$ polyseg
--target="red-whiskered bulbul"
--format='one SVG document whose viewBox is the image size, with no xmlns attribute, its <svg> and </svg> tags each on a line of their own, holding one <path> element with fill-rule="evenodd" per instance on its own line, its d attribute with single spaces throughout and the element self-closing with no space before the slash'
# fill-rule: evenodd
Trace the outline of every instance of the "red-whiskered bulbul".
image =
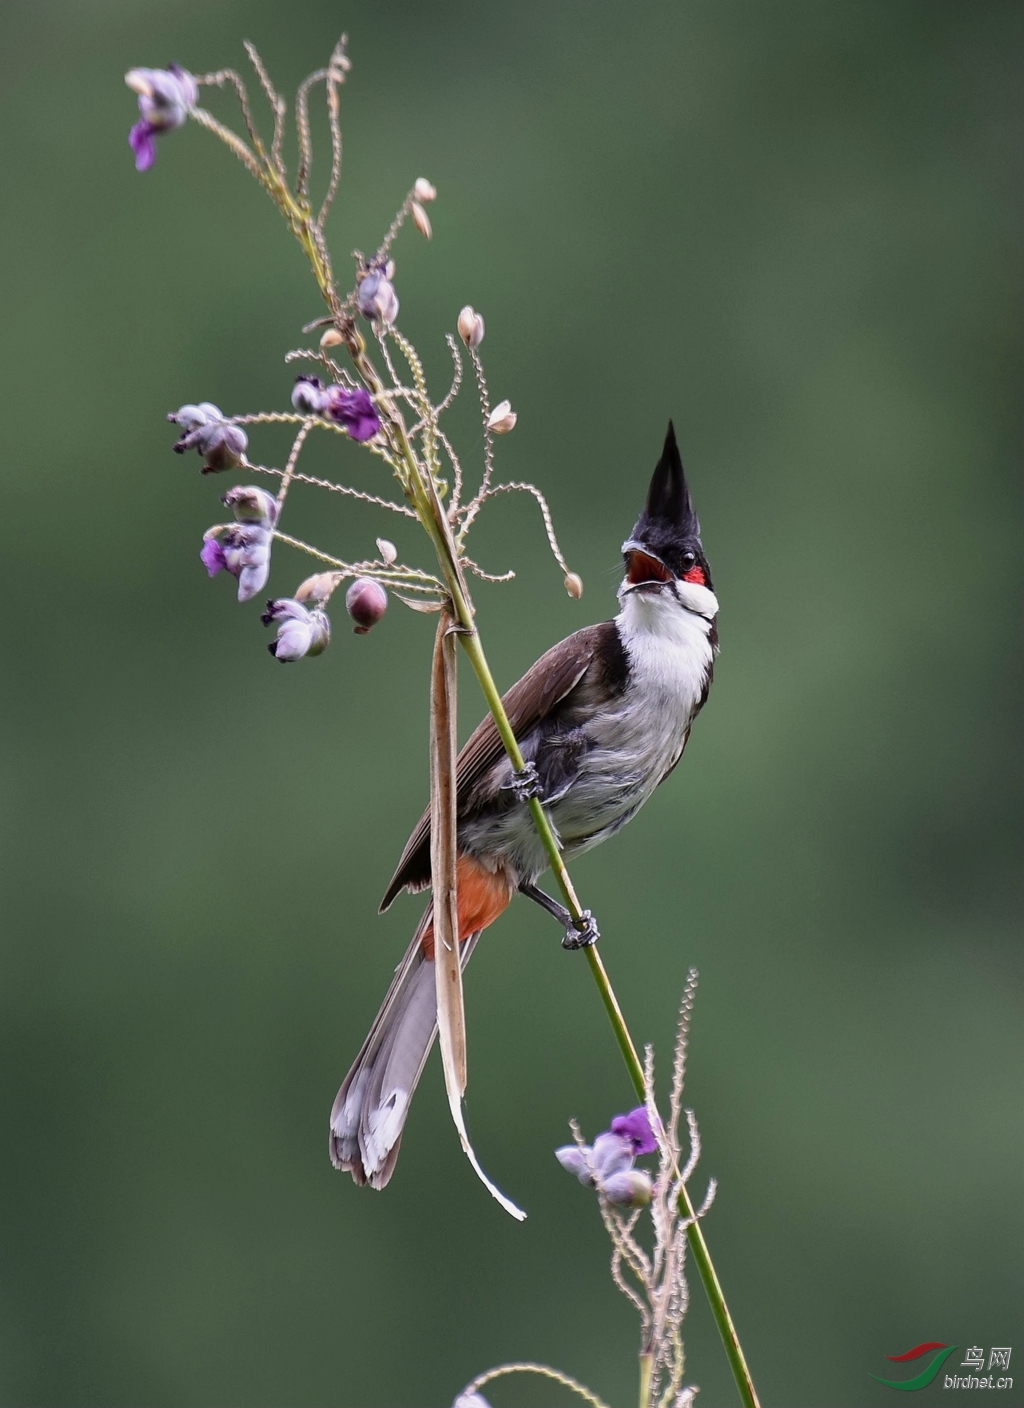
<svg viewBox="0 0 1024 1408">
<path fill-rule="evenodd" d="M 596 941 L 598 929 L 587 911 L 584 925 L 573 924 L 570 913 L 535 886 L 549 863 L 525 802 L 533 794 L 541 799 L 568 860 L 592 847 L 624 826 L 680 761 L 694 719 L 708 696 L 717 644 L 717 602 L 671 421 L 661 457 L 653 474 L 645 507 L 623 549 L 626 573 L 618 592 L 621 609 L 615 619 L 580 630 L 547 651 L 503 699 L 527 766 L 515 774 L 490 715 L 478 726 L 459 755 L 457 766 L 457 893 L 462 965 L 467 962 L 481 934 L 520 892 L 541 904 L 565 926 L 564 946 L 574 949 Z M 335 1101 L 330 1120 L 330 1155 L 336 1167 L 349 1170 L 357 1183 L 383 1188 L 392 1176 L 410 1102 L 437 1031 L 432 910 L 428 905 L 364 1044 Z M 430 885 L 429 811 L 411 834 L 380 908 L 383 912 L 402 889 L 421 891 Z"/>
</svg>

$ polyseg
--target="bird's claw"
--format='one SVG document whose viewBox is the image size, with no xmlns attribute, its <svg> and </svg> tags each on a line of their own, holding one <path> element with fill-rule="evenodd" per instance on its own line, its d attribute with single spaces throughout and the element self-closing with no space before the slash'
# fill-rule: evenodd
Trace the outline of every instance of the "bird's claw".
<svg viewBox="0 0 1024 1408">
<path fill-rule="evenodd" d="M 580 921 L 571 922 L 567 927 L 562 942 L 563 948 L 570 951 L 586 948 L 596 943 L 600 937 L 600 932 L 597 924 L 590 910 L 583 910 Z"/>
<path fill-rule="evenodd" d="M 535 765 L 531 762 L 526 762 L 523 769 L 512 772 L 510 782 L 502 786 L 501 790 L 507 790 L 512 792 L 516 802 L 525 804 L 532 798 L 542 796 L 543 786 Z"/>
</svg>

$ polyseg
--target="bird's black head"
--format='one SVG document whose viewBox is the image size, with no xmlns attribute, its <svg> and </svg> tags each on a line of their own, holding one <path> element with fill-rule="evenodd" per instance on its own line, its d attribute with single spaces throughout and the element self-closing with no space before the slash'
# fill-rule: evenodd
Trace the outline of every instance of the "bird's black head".
<svg viewBox="0 0 1024 1408">
<path fill-rule="evenodd" d="M 700 525 L 693 508 L 673 425 L 670 420 L 662 454 L 653 474 L 645 506 L 628 540 L 623 546 L 628 581 L 632 585 L 683 580 L 713 589 L 709 567 L 700 538 Z"/>
</svg>

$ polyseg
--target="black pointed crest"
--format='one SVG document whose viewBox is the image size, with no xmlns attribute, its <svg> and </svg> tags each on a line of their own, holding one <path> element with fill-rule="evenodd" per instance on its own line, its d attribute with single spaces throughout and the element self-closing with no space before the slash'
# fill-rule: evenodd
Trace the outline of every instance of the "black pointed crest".
<svg viewBox="0 0 1024 1408">
<path fill-rule="evenodd" d="M 700 525 L 693 508 L 673 425 L 670 420 L 661 457 L 652 476 L 645 506 L 633 530 L 629 542 L 650 552 L 678 575 L 683 552 L 696 552 L 702 562 L 704 558 L 700 537 Z"/>
</svg>

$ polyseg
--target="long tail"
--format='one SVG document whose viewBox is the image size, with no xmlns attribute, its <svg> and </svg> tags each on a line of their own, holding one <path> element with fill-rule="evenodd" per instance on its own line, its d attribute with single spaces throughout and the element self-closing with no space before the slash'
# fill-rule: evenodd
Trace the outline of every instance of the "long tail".
<svg viewBox="0 0 1024 1408">
<path fill-rule="evenodd" d="M 334 1102 L 330 1120 L 329 1151 L 335 1167 L 350 1171 L 356 1183 L 382 1189 L 393 1173 L 411 1100 L 437 1033 L 435 975 L 433 959 L 432 905 L 428 905 L 367 1037 Z M 459 865 L 459 919 L 461 963 L 464 969 L 482 932 L 510 902 L 511 890 L 503 880 L 462 856 Z"/>
</svg>

